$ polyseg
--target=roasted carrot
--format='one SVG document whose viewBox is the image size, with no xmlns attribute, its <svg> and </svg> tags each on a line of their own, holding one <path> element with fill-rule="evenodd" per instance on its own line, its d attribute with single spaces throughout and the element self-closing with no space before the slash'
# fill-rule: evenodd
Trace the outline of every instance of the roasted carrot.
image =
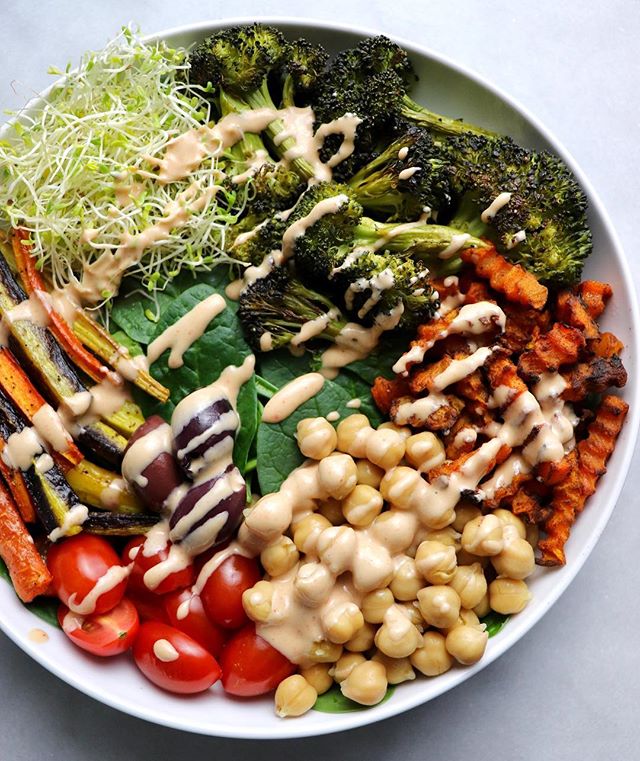
<svg viewBox="0 0 640 761">
<path fill-rule="evenodd" d="M 28 531 L 11 497 L 4 484 L 0 481 L 0 556 L 6 565 L 16 592 L 22 601 L 29 602 L 38 596 L 46 593 L 51 581 L 51 576 L 46 565 L 38 552 Z"/>
</svg>

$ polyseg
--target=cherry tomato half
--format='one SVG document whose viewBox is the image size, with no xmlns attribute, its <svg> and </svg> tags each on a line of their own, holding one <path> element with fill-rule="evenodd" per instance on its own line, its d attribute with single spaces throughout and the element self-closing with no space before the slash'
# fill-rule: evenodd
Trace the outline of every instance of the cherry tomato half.
<svg viewBox="0 0 640 761">
<path fill-rule="evenodd" d="M 52 589 L 64 604 L 72 608 L 83 603 L 84 599 L 94 588 L 97 582 L 113 567 L 122 568 L 117 553 L 107 541 L 99 537 L 82 533 L 50 546 L 46 563 L 53 577 Z M 104 613 L 115 607 L 123 597 L 127 584 L 126 576 L 98 597 L 92 610 L 86 613 L 97 614 Z"/>
<path fill-rule="evenodd" d="M 294 673 L 296 667 L 283 655 L 258 635 L 253 624 L 249 624 L 235 633 L 224 647 L 220 661 L 222 669 L 222 683 L 226 692 L 235 696 L 248 697 L 260 695 L 275 689 L 282 680 Z"/>
<path fill-rule="evenodd" d="M 126 651 L 132 646 L 139 629 L 139 619 L 135 606 L 125 597 L 113 609 L 106 613 L 81 616 L 72 612 L 63 603 L 58 608 L 58 620 L 64 632 L 74 644 L 94 655 L 105 657 L 117 655 Z"/>
<path fill-rule="evenodd" d="M 133 650 L 134 658 L 137 666 L 148 679 L 159 687 L 174 693 L 189 694 L 205 691 L 219 679 L 221 674 L 220 667 L 214 657 L 192 638 L 170 626 L 156 622 L 146 622 L 141 625 Z"/>
<path fill-rule="evenodd" d="M 216 658 L 220 655 L 225 637 L 224 631 L 210 621 L 205 612 L 200 597 L 192 594 L 191 590 L 186 589 L 173 592 L 164 596 L 164 606 L 169 623 L 177 629 L 187 634 L 200 644 Z"/>
<path fill-rule="evenodd" d="M 210 575 L 201 593 L 202 602 L 207 615 L 213 623 L 228 629 L 238 629 L 249 621 L 242 604 L 242 595 L 245 590 L 254 586 L 262 577 L 257 561 L 237 554 L 229 557 Z"/>
<path fill-rule="evenodd" d="M 130 588 L 136 591 L 145 592 L 151 591 L 157 594 L 163 594 L 192 585 L 195 579 L 193 564 L 169 575 L 153 590 L 149 590 L 144 581 L 144 576 L 146 572 L 167 558 L 169 551 L 167 547 L 149 556 L 145 555 L 141 547 L 145 542 L 145 537 L 134 537 L 125 547 L 122 554 L 122 563 L 127 564 L 133 562 L 129 583 Z"/>
</svg>

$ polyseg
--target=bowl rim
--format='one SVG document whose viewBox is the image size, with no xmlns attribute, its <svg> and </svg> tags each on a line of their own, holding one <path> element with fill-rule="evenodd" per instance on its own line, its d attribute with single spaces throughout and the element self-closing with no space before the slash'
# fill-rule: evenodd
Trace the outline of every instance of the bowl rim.
<svg viewBox="0 0 640 761">
<path fill-rule="evenodd" d="M 478 664 L 459 671 L 455 683 L 426 699 L 418 693 L 402 696 L 396 691 L 393 701 L 388 701 L 371 710 L 337 714 L 319 726 L 283 721 L 269 730 L 245 726 L 242 733 L 223 724 L 185 726 L 184 721 L 141 705 L 132 698 L 128 701 L 103 693 L 98 686 L 84 681 L 63 668 L 38 645 L 34 645 L 25 634 L 12 628 L 0 618 L 0 629 L 19 647 L 42 666 L 68 684 L 101 703 L 146 721 L 191 733 L 238 739 L 293 739 L 349 730 L 386 719 L 414 708 L 458 686 L 501 656 L 532 628 L 555 603 L 575 578 L 595 546 L 609 520 L 625 482 L 634 452 L 640 423 L 640 383 L 633 382 L 627 386 L 630 409 L 625 426 L 630 431 L 625 449 L 620 452 L 619 470 L 616 481 L 608 485 L 609 490 L 599 511 L 599 520 L 579 553 L 565 569 L 564 575 L 548 594 L 544 605 L 539 606 L 524 624 L 519 625 L 516 617 L 501 633 L 500 639 Z M 483 88 L 508 105 L 539 133 L 572 170 L 588 197 L 591 208 L 599 218 L 609 238 L 626 287 L 629 291 L 631 333 L 626 348 L 628 354 L 640 357 L 640 309 L 634 284 L 621 242 L 607 211 L 591 183 L 574 158 L 548 127 L 517 100 L 474 70 L 429 47 L 394 34 L 384 34 L 413 54 L 431 60 L 452 70 Z M 171 27 L 142 37 L 145 42 L 153 42 L 184 34 L 195 34 L 226 28 L 233 25 L 257 22 L 281 26 L 298 26 L 329 31 L 339 31 L 367 37 L 384 33 L 374 28 L 307 17 L 268 15 L 224 17 Z M 0 126 L 0 137 L 23 112 L 35 107 L 47 98 L 52 88 L 65 79 L 63 75 L 24 105 L 13 118 Z"/>
</svg>

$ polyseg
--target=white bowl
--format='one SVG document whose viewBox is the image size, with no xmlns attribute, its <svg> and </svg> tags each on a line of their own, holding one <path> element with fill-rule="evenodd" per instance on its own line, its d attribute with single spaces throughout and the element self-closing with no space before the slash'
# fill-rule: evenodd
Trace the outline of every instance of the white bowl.
<svg viewBox="0 0 640 761">
<path fill-rule="evenodd" d="M 603 327 L 619 336 L 626 343 L 625 362 L 630 379 L 622 394 L 632 407 L 607 472 L 574 528 L 567 549 L 567 565 L 555 570 L 539 569 L 531 581 L 532 603 L 489 642 L 485 657 L 472 668 L 456 668 L 435 679 L 420 678 L 398 687 L 390 700 L 374 708 L 351 713 L 329 714 L 312 711 L 301 718 L 283 721 L 275 717 L 271 696 L 257 700 L 243 701 L 225 696 L 219 685 L 206 694 L 194 697 L 177 697 L 157 689 L 144 678 L 126 656 L 106 662 L 92 658 L 70 644 L 63 633 L 42 623 L 21 605 L 8 585 L 0 582 L 0 628 L 28 654 L 60 678 L 98 700 L 127 713 L 160 724 L 202 734 L 243 738 L 290 738 L 336 732 L 384 719 L 426 702 L 466 680 L 504 653 L 541 618 L 576 576 L 607 523 L 622 487 L 631 460 L 640 416 L 640 389 L 637 364 L 640 324 L 631 278 L 618 240 L 602 204 L 573 159 L 544 126 L 515 101 L 473 73 L 435 53 L 404 40 L 396 40 L 409 51 L 420 79 L 416 98 L 434 110 L 503 131 L 527 146 L 550 149 L 562 157 L 574 171 L 588 195 L 595 250 L 587 265 L 586 276 L 611 282 L 615 293 L 603 319 Z M 268 18 L 259 20 L 275 24 L 291 37 L 302 35 L 335 51 L 353 45 L 358 39 L 379 32 L 299 19 Z M 188 45 L 217 30 L 250 19 L 235 19 L 176 28 L 155 36 L 176 44 Z M 50 640 L 44 644 L 35 644 L 27 635 L 33 627 L 46 628 Z"/>
</svg>

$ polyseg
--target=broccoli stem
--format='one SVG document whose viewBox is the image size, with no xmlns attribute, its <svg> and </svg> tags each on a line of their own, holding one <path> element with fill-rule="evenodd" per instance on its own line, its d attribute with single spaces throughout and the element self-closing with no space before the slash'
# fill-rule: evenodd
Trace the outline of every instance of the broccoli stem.
<svg viewBox="0 0 640 761">
<path fill-rule="evenodd" d="M 429 128 L 435 132 L 447 135 L 468 135 L 469 133 L 489 137 L 495 137 L 495 133 L 491 131 L 467 123 L 460 119 L 456 119 L 432 112 L 423 106 L 417 103 L 407 95 L 404 95 L 401 102 L 401 114 L 410 121 L 421 126 Z"/>
</svg>

